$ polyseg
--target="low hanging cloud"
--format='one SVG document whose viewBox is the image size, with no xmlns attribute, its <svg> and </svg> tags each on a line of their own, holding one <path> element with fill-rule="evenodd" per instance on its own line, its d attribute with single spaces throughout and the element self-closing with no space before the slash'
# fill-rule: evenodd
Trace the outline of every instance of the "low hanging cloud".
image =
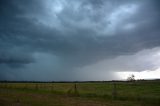
<svg viewBox="0 0 160 106">
<path fill-rule="evenodd" d="M 69 1 L 65 0 L 33 0 L 29 1 L 23 0 L 16 0 L 12 1 L 6 0 L 1 0 L 0 3 L 0 60 L 0 79 L 3 80 L 85 80 L 104 80 L 102 79 L 108 80 L 102 75 L 106 72 L 106 76 L 112 76 L 108 79 L 113 79 L 118 78 L 113 73 L 117 71 L 141 71 L 154 68 L 151 62 L 147 63 L 152 66 L 147 66 L 144 64 L 147 60 L 144 58 L 151 58 L 151 56 L 147 57 L 150 53 L 155 54 L 158 52 L 153 48 L 158 48 L 160 45 L 160 29 L 160 14 L 159 1 L 155 0 L 136 0 L 132 1 L 128 0 L 80 0 L 73 0 Z M 85 67 L 98 66 L 94 64 L 104 64 L 104 61 L 106 66 L 103 74 L 98 67 L 94 71 L 90 68 L 84 72 Z M 133 63 L 140 64 L 140 66 L 127 64 L 132 58 Z M 142 57 L 146 54 L 146 57 L 136 60 L 135 57 L 138 58 Z M 141 53 L 147 49 L 147 53 Z M 115 66 L 115 64 L 120 64 L 120 66 Z"/>
<path fill-rule="evenodd" d="M 99 70 L 104 72 L 107 71 L 123 72 L 128 71 L 132 72 L 136 71 L 139 72 L 148 70 L 152 71 L 153 69 L 153 71 L 159 68 L 160 68 L 159 66 L 160 62 L 158 59 L 160 58 L 160 48 L 156 48 L 152 49 L 148 49 L 140 51 L 133 55 L 127 55 L 119 56 L 116 58 L 112 59 L 108 59 L 101 61 L 98 62 L 94 64 L 86 66 L 81 69 L 86 70 Z"/>
</svg>

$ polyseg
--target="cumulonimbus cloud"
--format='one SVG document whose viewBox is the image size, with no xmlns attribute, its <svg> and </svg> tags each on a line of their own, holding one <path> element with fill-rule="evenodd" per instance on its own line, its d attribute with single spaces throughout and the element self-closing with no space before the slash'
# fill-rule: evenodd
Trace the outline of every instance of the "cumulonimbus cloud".
<svg viewBox="0 0 160 106">
<path fill-rule="evenodd" d="M 159 20 L 160 18 L 160 10 L 158 6 L 156 0 L 151 1 L 149 0 L 145 1 L 145 0 L 140 1 L 136 0 L 134 1 L 124 0 L 120 1 L 116 0 L 111 1 L 107 0 L 84 0 L 80 1 L 76 0 L 72 0 L 68 2 L 67 0 L 34 0 L 30 1 L 20 0 L 11 1 L 5 0 L 0 0 L 0 15 L 1 13 L 0 22 L 0 67 L 8 69 L 11 65 L 19 68 L 19 66 L 33 64 L 40 60 L 35 58 L 35 53 L 42 53 L 52 55 L 58 57 L 58 63 L 63 67 L 55 70 L 61 70 L 62 74 L 67 66 L 67 70 L 71 70 L 77 67 L 82 67 L 90 65 L 108 59 L 113 59 L 120 56 L 132 55 L 136 53 L 145 49 L 151 49 L 160 46 L 159 34 L 160 34 L 159 28 L 160 28 Z M 21 67 L 21 70 L 25 70 L 26 67 L 23 68 Z M 54 68 L 49 70 L 54 72 Z M 56 61 L 52 62 L 56 64 Z M 3 73 L 1 71 L 1 76 Z"/>
</svg>

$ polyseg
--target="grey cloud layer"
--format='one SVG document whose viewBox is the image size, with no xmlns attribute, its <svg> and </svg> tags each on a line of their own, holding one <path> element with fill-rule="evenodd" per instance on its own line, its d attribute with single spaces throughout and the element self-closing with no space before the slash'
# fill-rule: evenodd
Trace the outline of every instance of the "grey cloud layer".
<svg viewBox="0 0 160 106">
<path fill-rule="evenodd" d="M 44 53 L 49 54 L 55 56 L 59 59 L 59 64 L 65 68 L 55 69 L 57 70 L 61 70 L 62 74 L 67 66 L 67 70 L 71 70 L 76 67 L 81 67 L 89 65 L 105 59 L 110 59 L 115 58 L 122 55 L 131 55 L 135 53 L 144 49 L 149 49 L 160 46 L 160 19 L 160 10 L 158 6 L 159 0 L 134 0 L 136 1 L 124 0 L 121 1 L 117 0 L 80 0 L 82 1 L 74 0 L 69 1 L 65 0 L 33 0 L 29 1 L 23 0 L 16 0 L 12 1 L 6 0 L 0 0 L 0 13 L 1 14 L 0 21 L 0 67 L 2 71 L 0 73 L 0 77 L 2 77 L 5 70 L 9 70 L 8 67 L 14 67 L 21 68 L 21 70 L 27 70 L 22 66 L 27 66 L 27 64 L 33 64 L 41 60 L 41 59 L 36 60 L 34 56 L 35 53 Z M 54 69 L 50 69 L 52 72 Z"/>
</svg>

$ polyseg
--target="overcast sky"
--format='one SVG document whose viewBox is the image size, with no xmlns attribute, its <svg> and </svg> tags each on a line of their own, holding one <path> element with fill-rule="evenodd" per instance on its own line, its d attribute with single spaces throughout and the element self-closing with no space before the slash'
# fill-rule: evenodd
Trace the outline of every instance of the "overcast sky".
<svg viewBox="0 0 160 106">
<path fill-rule="evenodd" d="M 34 80 L 49 81 L 53 80 L 57 81 L 80 80 L 104 80 L 125 79 L 124 73 L 135 73 L 138 78 L 160 78 L 160 4 L 160 0 L 0 0 L 0 80 Z"/>
</svg>

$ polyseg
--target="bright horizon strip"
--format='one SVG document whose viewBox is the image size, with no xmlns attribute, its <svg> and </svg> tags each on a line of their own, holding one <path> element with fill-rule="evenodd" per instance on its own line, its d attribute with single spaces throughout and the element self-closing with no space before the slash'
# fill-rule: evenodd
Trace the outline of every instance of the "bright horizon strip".
<svg viewBox="0 0 160 106">
<path fill-rule="evenodd" d="M 122 80 L 126 80 L 128 76 L 129 77 L 132 73 L 134 75 L 136 80 L 139 79 L 159 79 L 160 77 L 160 68 L 157 69 L 153 71 L 148 70 L 139 72 L 116 72 L 116 73 Z"/>
</svg>

